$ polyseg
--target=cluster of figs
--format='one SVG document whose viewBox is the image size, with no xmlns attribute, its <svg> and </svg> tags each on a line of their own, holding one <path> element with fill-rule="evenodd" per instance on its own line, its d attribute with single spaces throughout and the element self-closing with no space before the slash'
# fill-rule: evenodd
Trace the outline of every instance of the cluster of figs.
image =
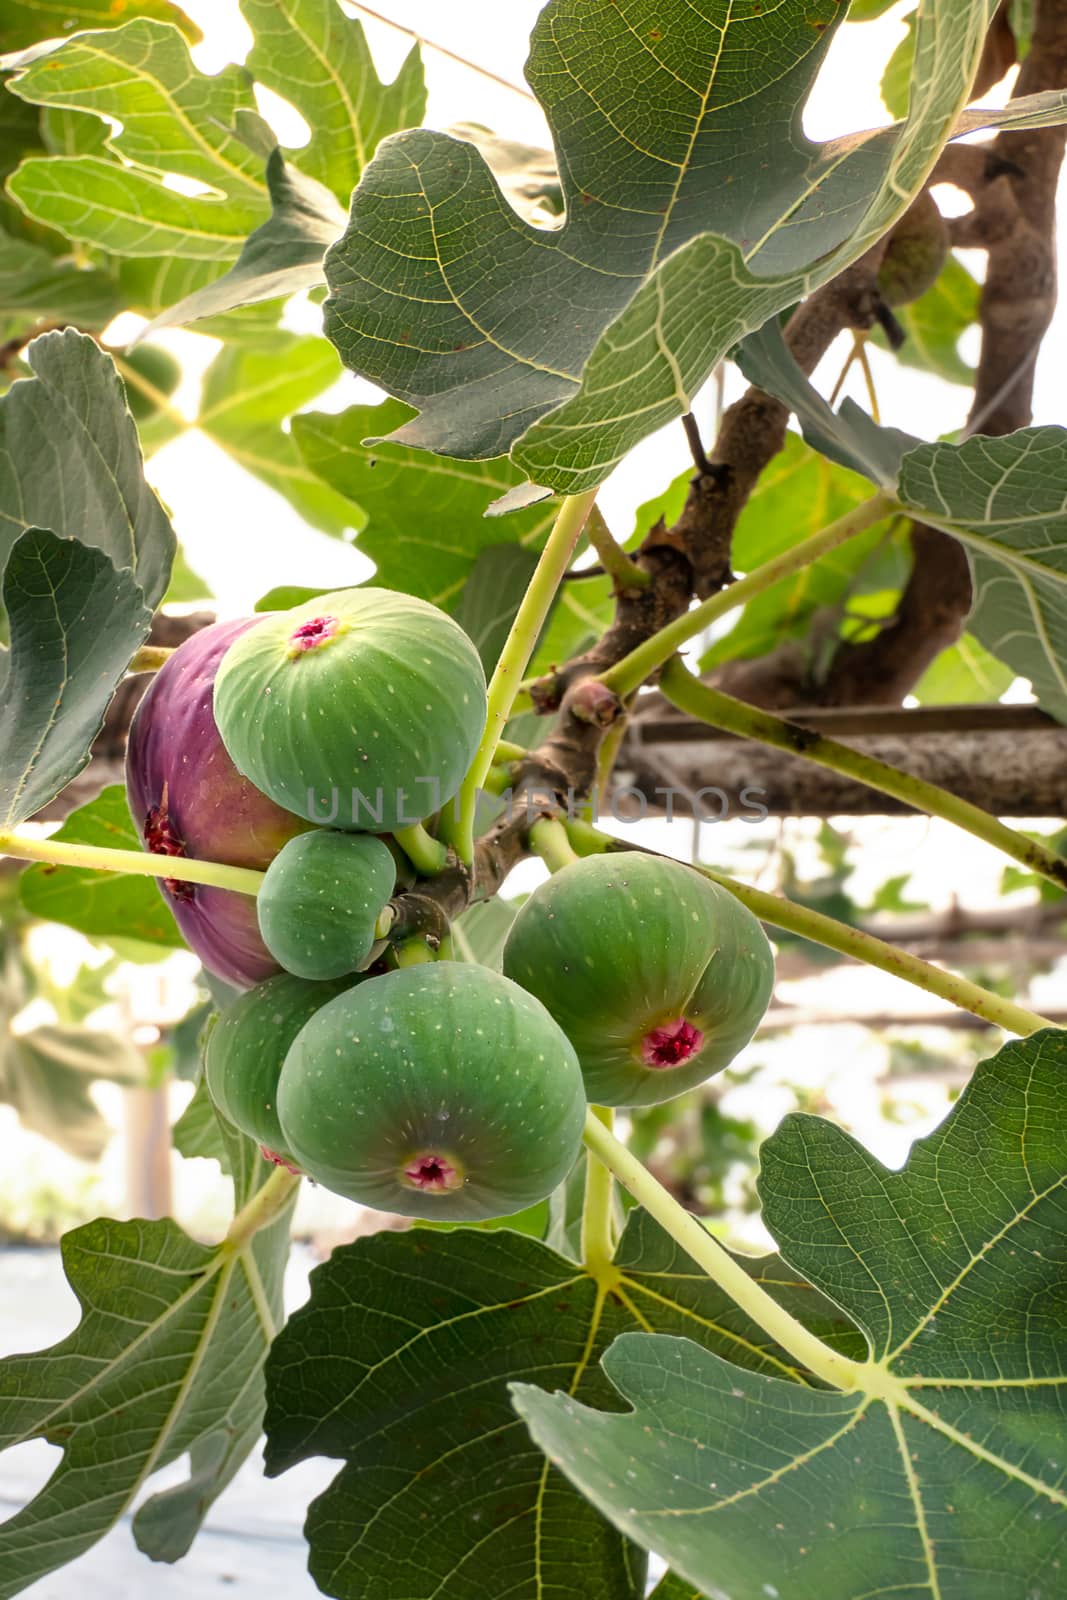
<svg viewBox="0 0 1067 1600">
<path fill-rule="evenodd" d="M 413 884 L 413 868 L 394 836 L 420 819 L 426 821 L 457 792 L 479 744 L 486 714 L 485 676 L 471 640 L 447 614 L 410 596 L 367 587 L 324 595 L 292 610 L 209 626 L 181 645 L 155 677 L 131 726 L 126 766 L 129 806 L 147 850 L 265 871 L 257 897 L 169 878 L 159 881 L 185 939 L 209 971 L 240 992 L 222 1011 L 206 1044 L 206 1083 L 219 1111 L 273 1159 L 362 1204 L 415 1217 L 462 1222 L 509 1215 L 543 1199 L 566 1178 L 579 1153 L 587 1104 L 641 1106 L 671 1098 L 723 1068 L 747 1042 L 767 1007 L 774 975 L 770 948 L 757 920 L 727 892 L 675 862 L 633 854 L 591 856 L 559 871 L 523 904 L 506 943 L 502 971 L 445 958 L 406 965 L 389 944 L 390 901 Z"/>
</svg>

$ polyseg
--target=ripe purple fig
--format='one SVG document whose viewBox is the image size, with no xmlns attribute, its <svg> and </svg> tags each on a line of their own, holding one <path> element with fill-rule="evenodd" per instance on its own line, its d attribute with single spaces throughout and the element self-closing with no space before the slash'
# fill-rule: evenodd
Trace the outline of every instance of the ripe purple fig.
<svg viewBox="0 0 1067 1600">
<path fill-rule="evenodd" d="M 211 709 L 216 670 L 230 643 L 262 619 L 254 618 L 210 625 L 183 643 L 158 672 L 138 708 L 129 733 L 126 762 L 127 795 L 132 817 L 149 852 L 264 870 L 287 841 L 309 827 L 305 821 L 275 804 L 237 771 L 224 748 Z M 259 935 L 255 898 L 240 893 L 164 878 L 159 884 L 186 941 L 209 970 L 232 985 L 246 989 L 280 970 Z"/>
</svg>

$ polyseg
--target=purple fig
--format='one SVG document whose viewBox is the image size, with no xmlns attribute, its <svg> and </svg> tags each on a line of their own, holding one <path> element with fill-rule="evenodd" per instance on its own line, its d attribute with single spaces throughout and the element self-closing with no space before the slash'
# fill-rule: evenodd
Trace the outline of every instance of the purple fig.
<svg viewBox="0 0 1067 1600">
<path fill-rule="evenodd" d="M 309 828 L 304 820 L 278 806 L 235 769 L 216 728 L 212 707 L 216 670 L 230 643 L 263 618 L 252 618 L 210 625 L 183 643 L 157 674 L 139 706 L 130 729 L 126 761 L 127 796 L 133 820 L 148 851 L 263 870 L 289 839 Z M 186 941 L 210 971 L 236 987 L 248 988 L 280 970 L 260 938 L 255 898 L 240 893 L 163 878 L 159 884 Z"/>
</svg>

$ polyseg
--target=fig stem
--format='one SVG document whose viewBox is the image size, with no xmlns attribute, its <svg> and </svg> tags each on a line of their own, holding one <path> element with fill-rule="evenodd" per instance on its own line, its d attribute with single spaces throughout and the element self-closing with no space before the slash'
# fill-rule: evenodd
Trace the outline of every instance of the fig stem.
<svg viewBox="0 0 1067 1600">
<path fill-rule="evenodd" d="M 693 868 L 728 891 L 762 921 L 805 938 L 884 971 L 1022 1038 L 1052 1025 L 1047 1019 L 954 973 L 931 964 L 867 932 L 842 923 L 822 913 L 794 903 L 784 897 L 756 889 L 702 864 Z M 569 838 L 581 856 L 632 847 L 576 819 L 565 824 Z"/>
<path fill-rule="evenodd" d="M 660 681 L 660 690 L 673 705 L 699 721 L 786 752 L 851 777 L 864 784 L 896 798 L 929 815 L 945 819 L 1061 887 L 1067 887 L 1067 860 L 1001 822 L 998 818 L 942 788 L 862 752 L 745 703 L 704 684 L 676 658 L 667 664 Z"/>
<path fill-rule="evenodd" d="M 598 506 L 594 505 L 589 513 L 585 531 L 605 573 L 612 578 L 616 591 L 647 587 L 650 582 L 650 574 L 640 567 L 625 553 L 612 534 Z"/>
<path fill-rule="evenodd" d="M 587 1113 L 583 1140 L 598 1163 L 602 1163 L 699 1266 L 764 1331 L 814 1375 L 839 1390 L 847 1392 L 860 1386 L 865 1368 L 861 1364 L 831 1349 L 780 1306 L 726 1249 L 647 1170 L 600 1120 L 593 1107 Z"/>
<path fill-rule="evenodd" d="M 611 1170 L 600 1157 L 590 1150 L 587 1155 L 586 1179 L 581 1229 L 581 1244 L 583 1263 L 590 1275 L 600 1283 L 608 1281 L 615 1275 L 613 1266 L 615 1249 L 614 1220 L 614 1178 Z M 591 1106 L 588 1111 L 610 1134 L 613 1130 L 614 1114 L 611 1108 Z"/>
<path fill-rule="evenodd" d="M 508 762 L 520 761 L 529 756 L 530 752 L 526 747 L 508 740 L 501 739 L 497 744 L 493 758 L 493 763 L 497 765 Z"/>
<path fill-rule="evenodd" d="M 72 867 L 148 876 L 190 882 L 256 896 L 266 874 L 255 870 L 177 856 L 65 842 L 50 838 L 30 838 L 14 833 L 0 833 L 0 854 L 23 860 Z"/>
<path fill-rule="evenodd" d="M 444 870 L 448 863 L 448 850 L 445 844 L 431 836 L 420 823 L 412 826 L 396 830 L 393 837 L 421 876 L 432 877 Z"/>
<path fill-rule="evenodd" d="M 173 648 L 163 646 L 145 645 L 137 650 L 128 665 L 127 672 L 133 674 L 157 672 L 175 652 Z"/>
<path fill-rule="evenodd" d="M 278 1167 L 247 1203 L 234 1217 L 220 1248 L 223 1253 L 239 1254 L 248 1246 L 255 1235 L 274 1222 L 283 1213 L 298 1189 L 301 1179 L 282 1167 Z"/>
<path fill-rule="evenodd" d="M 537 820 L 530 829 L 529 838 L 530 846 L 553 874 L 568 866 L 575 864 L 579 859 L 569 840 L 566 829 L 559 819 L 545 817 Z"/>
<path fill-rule="evenodd" d="M 600 681 L 622 698 L 632 694 L 684 645 L 722 616 L 739 607 L 786 576 L 790 576 L 901 508 L 890 494 L 879 492 L 818 532 L 806 538 L 657 631 L 599 677 Z"/>
<path fill-rule="evenodd" d="M 394 957 L 397 968 L 405 968 L 435 961 L 438 957 L 425 938 L 417 936 L 406 940 L 394 947 Z"/>
<path fill-rule="evenodd" d="M 486 726 L 477 752 L 460 789 L 454 815 L 449 807 L 442 815 L 442 823 L 462 862 L 472 864 L 474 853 L 474 827 L 478 794 L 488 773 L 541 630 L 595 500 L 596 490 L 562 500 L 555 522 L 512 625 L 489 684 Z"/>
</svg>

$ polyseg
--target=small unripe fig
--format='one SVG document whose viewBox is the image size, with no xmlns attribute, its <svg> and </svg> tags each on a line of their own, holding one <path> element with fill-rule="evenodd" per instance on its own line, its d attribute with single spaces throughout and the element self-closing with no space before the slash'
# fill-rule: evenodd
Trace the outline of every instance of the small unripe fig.
<svg viewBox="0 0 1067 1600">
<path fill-rule="evenodd" d="M 214 710 L 224 742 L 238 769 L 280 805 L 312 821 L 348 831 L 393 832 L 423 820 L 456 793 L 480 742 L 486 711 L 485 679 L 476 649 L 463 631 L 444 611 L 408 595 L 369 587 L 333 593 L 268 618 L 235 642 L 219 668 Z"/>
<path fill-rule="evenodd" d="M 263 870 L 287 841 L 308 825 L 273 802 L 237 771 L 224 748 L 213 717 L 212 700 L 216 668 L 231 643 L 261 620 L 255 618 L 211 625 L 188 638 L 157 673 L 137 709 L 129 733 L 126 758 L 127 796 L 132 818 L 149 852 Z M 259 934 L 255 898 L 237 892 L 193 884 L 177 879 L 157 880 L 186 941 L 209 970 L 236 987 L 247 988 L 278 970 Z"/>
<path fill-rule="evenodd" d="M 343 993 L 352 982 L 311 983 L 285 973 L 266 980 L 222 1010 L 208 1038 L 204 1068 L 208 1089 L 215 1106 L 230 1123 L 259 1144 L 266 1158 L 298 1170 L 286 1147 L 276 1113 L 277 1085 L 285 1057 L 298 1032 L 323 1005 Z"/>
<path fill-rule="evenodd" d="M 538 1001 L 495 972 L 472 963 L 436 962 L 401 969 L 367 981 L 324 1006 L 298 1034 L 286 1058 L 278 1088 L 278 1110 L 285 1143 L 305 1173 L 332 1190 L 373 1208 L 440 1221 L 474 1221 L 514 1213 L 545 1198 L 569 1173 L 579 1152 L 586 1106 L 578 1064 L 569 1042 Z"/>
<path fill-rule="evenodd" d="M 913 302 L 933 286 L 945 265 L 949 249 L 948 227 L 939 209 L 929 193 L 924 191 L 913 203 L 891 232 L 884 257 L 877 275 L 877 285 L 884 301 L 891 307 Z"/>
<path fill-rule="evenodd" d="M 541 1000 L 565 1032 L 578 1053 L 589 1101 L 610 1106 L 643 1106 L 671 1099 L 723 1069 L 749 1040 L 768 1006 L 774 980 L 773 953 L 757 919 L 725 890 L 676 862 L 631 853 L 590 857 L 563 869 L 536 890 L 520 911 L 505 942 L 503 971 Z"/>
<path fill-rule="evenodd" d="M 375 943 L 375 924 L 396 887 L 396 863 L 388 847 L 377 837 L 315 830 L 290 839 L 270 865 L 257 898 L 258 925 L 268 950 L 286 971 L 307 979 L 330 980 L 358 970 L 369 960 Z"/>
<path fill-rule="evenodd" d="M 157 345 L 146 344 L 137 346 L 123 355 L 124 364 L 145 380 L 164 399 L 169 399 L 177 388 L 182 376 L 181 365 L 171 352 Z M 133 378 L 125 379 L 127 403 L 134 420 L 144 423 L 160 412 L 160 402 L 139 386 Z"/>
</svg>

